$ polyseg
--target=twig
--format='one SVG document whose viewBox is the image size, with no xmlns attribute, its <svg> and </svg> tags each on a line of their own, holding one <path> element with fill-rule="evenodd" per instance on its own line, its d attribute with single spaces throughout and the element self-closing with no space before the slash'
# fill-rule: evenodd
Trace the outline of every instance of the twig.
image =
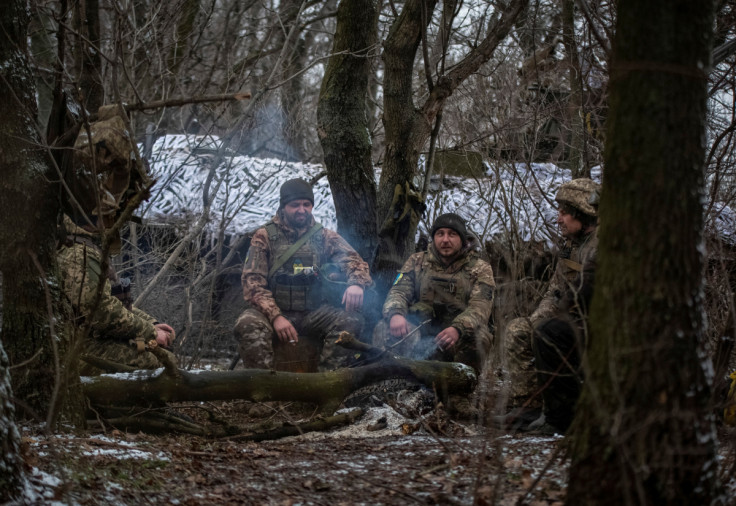
<svg viewBox="0 0 736 506">
<path fill-rule="evenodd" d="M 408 333 L 401 339 L 392 345 L 387 347 L 386 351 L 390 350 L 396 347 L 402 343 L 407 339 L 419 331 L 422 327 L 431 322 L 431 319 L 427 319 L 419 324 L 417 327 Z"/>
</svg>

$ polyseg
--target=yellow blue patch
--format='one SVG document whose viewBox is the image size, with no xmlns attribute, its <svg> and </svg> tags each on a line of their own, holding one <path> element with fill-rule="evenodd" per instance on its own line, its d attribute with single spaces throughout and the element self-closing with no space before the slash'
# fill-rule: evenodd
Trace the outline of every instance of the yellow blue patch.
<svg viewBox="0 0 736 506">
<path fill-rule="evenodd" d="M 393 285 L 396 285 L 403 277 L 403 273 L 399 273 L 396 277 L 393 283 Z"/>
</svg>

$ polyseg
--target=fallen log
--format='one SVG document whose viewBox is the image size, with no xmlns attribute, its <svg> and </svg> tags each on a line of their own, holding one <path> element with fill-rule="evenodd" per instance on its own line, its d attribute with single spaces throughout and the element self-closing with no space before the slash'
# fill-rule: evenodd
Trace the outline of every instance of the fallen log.
<svg viewBox="0 0 736 506">
<path fill-rule="evenodd" d="M 417 381 L 435 390 L 442 399 L 451 394 L 466 394 L 473 390 L 477 381 L 476 373 L 468 366 L 457 363 L 412 360 L 383 353 L 368 365 L 317 373 L 295 373 L 266 370 L 206 371 L 184 371 L 169 363 L 163 368 L 154 371 L 140 370 L 134 372 L 83 378 L 82 387 L 93 406 L 142 406 L 164 402 L 192 402 L 241 399 L 258 402 L 281 401 L 297 401 L 317 404 L 323 413 L 332 413 L 349 394 L 362 387 L 391 378 L 400 378 Z M 152 350 L 158 357 L 160 351 L 154 346 Z"/>
</svg>

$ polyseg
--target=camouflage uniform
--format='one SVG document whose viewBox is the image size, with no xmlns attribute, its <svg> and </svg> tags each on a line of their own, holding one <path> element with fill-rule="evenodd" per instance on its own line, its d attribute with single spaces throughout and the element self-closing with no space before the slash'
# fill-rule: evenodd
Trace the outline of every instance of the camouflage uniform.
<svg viewBox="0 0 736 506">
<path fill-rule="evenodd" d="M 244 299 L 249 307 L 237 320 L 234 331 L 240 354 L 246 368 L 276 368 L 282 370 L 297 370 L 288 363 L 292 360 L 307 365 L 305 371 L 314 371 L 321 355 L 323 369 L 339 367 L 348 353 L 334 345 L 334 339 L 325 339 L 328 334 L 334 336 L 340 331 L 345 330 L 359 337 L 363 324 L 362 313 L 345 311 L 339 307 L 344 289 L 349 285 L 357 285 L 368 289 L 372 284 L 368 265 L 340 235 L 333 231 L 322 228 L 315 233 L 274 273 L 269 276 L 273 263 L 302 236 L 287 226 L 280 212 L 268 224 L 257 230 L 253 236 L 241 276 Z M 293 324 L 299 335 L 299 342 L 294 345 L 281 343 L 274 331 L 272 323 L 279 316 L 284 316 Z M 328 265 L 336 266 L 345 279 L 329 298 L 326 288 L 331 284 L 318 274 L 320 269 L 326 269 Z M 274 364 L 274 348 L 277 348 L 278 359 Z M 309 229 L 317 224 L 312 217 Z"/>
<path fill-rule="evenodd" d="M 543 322 L 568 311 L 565 301 L 575 296 L 577 290 L 573 285 L 573 281 L 582 271 L 584 265 L 594 264 L 598 245 L 597 233 L 594 231 L 588 235 L 567 241 L 559 254 L 557 264 L 547 290 L 537 308 L 530 317 L 518 317 L 507 324 L 504 342 L 509 384 L 509 408 L 525 406 L 532 408 L 541 407 L 541 396 L 535 395 L 540 389 L 537 380 L 532 337 L 535 328 Z M 560 202 L 572 202 L 579 208 L 593 216 L 597 216 L 597 210 L 579 197 L 593 191 L 597 197 L 598 185 L 587 179 L 579 179 L 574 181 L 581 186 L 581 194 L 568 194 L 566 189 L 570 182 L 562 186 L 556 198 Z"/>
<path fill-rule="evenodd" d="M 59 248 L 57 256 L 61 274 L 61 283 L 63 294 L 71 304 L 76 326 L 87 324 L 90 329 L 82 348 L 82 353 L 99 357 L 138 368 L 148 369 L 158 367 L 158 360 L 150 353 L 139 353 L 128 342 L 140 336 L 146 341 L 156 338 L 155 319 L 139 309 L 127 310 L 119 299 L 111 294 L 111 286 L 106 274 L 101 271 L 102 254 L 98 235 L 88 232 L 73 224 L 70 218 L 65 216 L 65 227 L 67 231 L 67 242 Z M 82 363 L 81 374 L 88 375 L 99 373 L 98 369 Z M 106 277 L 99 301 L 96 296 L 100 276 Z"/>
<path fill-rule="evenodd" d="M 468 245 L 453 263 L 447 266 L 439 259 L 434 244 L 429 244 L 427 251 L 413 254 L 406 262 L 398 274 L 383 306 L 383 319 L 376 327 L 373 338 L 374 346 L 386 348 L 399 340 L 389 335 L 389 320 L 396 314 L 405 316 L 412 330 L 423 322 L 429 320 L 422 330 L 411 336 L 392 350 L 397 353 L 415 358 L 462 362 L 480 371 L 492 344 L 492 335 L 489 328 L 495 282 L 491 266 L 479 258 L 477 253 Z M 451 326 L 456 328 L 460 334 L 458 342 L 448 350 L 439 350 L 434 342 L 434 335 Z"/>
</svg>

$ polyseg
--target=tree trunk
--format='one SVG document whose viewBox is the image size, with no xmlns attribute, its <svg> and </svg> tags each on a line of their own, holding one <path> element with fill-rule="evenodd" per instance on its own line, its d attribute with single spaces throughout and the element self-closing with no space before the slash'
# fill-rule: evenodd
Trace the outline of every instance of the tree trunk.
<svg viewBox="0 0 736 506">
<path fill-rule="evenodd" d="M 105 93 L 102 83 L 102 67 L 99 5 L 98 0 L 82 0 L 76 6 L 75 17 L 74 21 L 79 34 L 80 34 L 76 49 L 77 53 L 76 57 L 79 62 L 79 89 L 82 93 L 81 102 L 88 111 L 96 112 L 104 103 Z"/>
<path fill-rule="evenodd" d="M 404 5 L 402 12 L 393 24 L 385 41 L 383 57 L 385 71 L 384 86 L 384 109 L 383 120 L 386 142 L 386 152 L 378 189 L 378 223 L 381 228 L 382 241 L 375 264 L 378 281 L 386 292 L 395 273 L 414 250 L 416 228 L 417 222 L 402 211 L 410 209 L 421 214 L 422 209 L 413 203 L 409 191 L 409 186 L 416 173 L 420 153 L 430 135 L 434 117 L 426 118 L 414 103 L 414 63 L 423 32 L 436 6 L 436 0 L 409 0 Z M 395 198 L 397 189 L 404 192 L 404 203 L 397 202 Z M 407 221 L 395 223 L 393 218 L 403 215 Z M 386 225 L 389 220 L 392 224 L 392 229 L 388 231 Z"/>
<path fill-rule="evenodd" d="M 583 106 L 583 78 L 575 36 L 574 0 L 562 0 L 562 20 L 563 42 L 565 48 L 569 83 L 570 87 L 570 95 L 567 101 L 565 114 L 567 127 L 569 131 L 568 137 L 569 141 L 568 154 L 569 167 L 573 178 L 590 177 L 589 168 L 584 163 L 584 137 L 585 133 L 583 119 L 584 115 Z"/>
<path fill-rule="evenodd" d="M 372 52 L 376 50 L 378 17 L 378 7 L 373 0 L 343 0 L 339 6 L 337 16 L 337 28 L 334 38 L 333 55 L 330 59 L 322 82 L 318 110 L 318 133 L 324 153 L 324 160 L 336 210 L 339 232 L 368 262 L 372 259 L 377 244 L 376 201 L 376 190 L 371 152 L 368 118 L 366 112 Z"/>
<path fill-rule="evenodd" d="M 428 97 L 420 108 L 415 107 L 413 99 L 414 89 L 414 62 L 423 31 L 431 20 L 436 4 L 434 0 L 408 0 L 399 16 L 393 24 L 385 41 L 383 58 L 385 66 L 383 119 L 386 139 L 386 152 L 384 165 L 379 183 L 377 200 L 380 243 L 372 269 L 380 291 L 388 291 L 396 271 L 414 250 L 416 227 L 424 206 L 419 197 L 420 188 L 414 188 L 411 183 L 417 172 L 420 153 L 430 136 L 435 119 L 449 97 L 462 82 L 491 58 L 496 48 L 509 32 L 527 0 L 512 0 L 498 18 L 489 27 L 485 38 L 448 72 L 435 78 L 428 76 Z"/>
<path fill-rule="evenodd" d="M 2 342 L 13 368 L 12 375 L 14 393 L 39 417 L 46 417 L 47 423 L 52 424 L 60 407 L 70 415 L 78 411 L 63 403 L 73 398 L 65 395 L 67 377 L 78 383 L 77 367 L 65 366 L 64 356 L 69 344 L 61 323 L 61 300 L 55 254 L 56 223 L 59 212 L 59 186 L 53 182 L 59 180 L 59 175 L 52 169 L 36 126 L 35 90 L 27 62 L 27 15 L 20 1 L 3 3 L 0 37 L 0 60 L 2 64 L 0 88 L 5 99 L 0 105 L 0 171 L 2 175 L 2 198 L 0 202 L 0 216 L 4 217 L 0 229 L 0 268 L 3 274 L 3 317 Z M 83 421 L 81 408 L 73 421 Z M 82 397 L 77 394 L 76 399 L 81 403 Z"/>
<path fill-rule="evenodd" d="M 708 409 L 711 394 L 706 377 L 703 348 L 703 212 L 702 203 L 707 77 L 713 22 L 713 2 L 621 0 L 618 4 L 618 18 L 610 84 L 610 106 L 602 197 L 597 286 L 592 306 L 584 387 L 572 433 L 571 466 L 567 501 L 571 504 L 618 505 L 711 504 L 717 483 L 716 432 Z"/>
<path fill-rule="evenodd" d="M 20 453 L 20 436 L 14 420 L 15 410 L 12 402 L 13 394 L 10 382 L 9 365 L 7 357 L 0 343 L 0 470 L 0 503 L 5 504 L 18 497 L 22 489 L 23 481 L 22 467 L 23 463 Z"/>
<path fill-rule="evenodd" d="M 37 163 L 40 155 L 18 137 L 34 131 L 32 121 L 25 112 L 24 107 L 35 112 L 35 103 L 33 81 L 26 63 L 28 17 L 24 2 L 11 0 L 0 6 L 0 63 L 0 89 L 4 98 L 0 107 L 0 168 L 3 195 L 0 201 L 0 215 L 3 219 L 0 229 L 0 268 L 3 274 L 3 322 L 2 337 L 4 342 L 16 344 L 16 348 L 41 348 L 39 341 L 49 338 L 34 331 L 36 323 L 41 328 L 49 321 L 44 316 L 44 291 L 39 281 L 39 273 L 33 266 L 31 253 L 48 265 L 52 263 L 53 234 L 43 235 L 54 224 L 53 215 L 48 225 L 35 228 L 34 218 L 49 206 L 43 200 L 32 201 L 33 197 L 48 197 L 47 202 L 54 204 L 53 196 L 33 192 L 32 187 L 43 181 L 43 163 Z M 19 454 L 20 436 L 14 421 L 13 391 L 10 384 L 9 363 L 2 345 L 0 345 L 0 470 L 0 502 L 5 503 L 18 497 L 22 489 L 22 461 Z M 38 388 L 39 394 L 49 400 L 51 391 L 42 384 Z M 30 382 L 24 381 L 20 390 L 30 395 Z M 36 373 L 46 373 L 46 379 L 54 378 L 47 369 L 39 368 Z"/>
</svg>

